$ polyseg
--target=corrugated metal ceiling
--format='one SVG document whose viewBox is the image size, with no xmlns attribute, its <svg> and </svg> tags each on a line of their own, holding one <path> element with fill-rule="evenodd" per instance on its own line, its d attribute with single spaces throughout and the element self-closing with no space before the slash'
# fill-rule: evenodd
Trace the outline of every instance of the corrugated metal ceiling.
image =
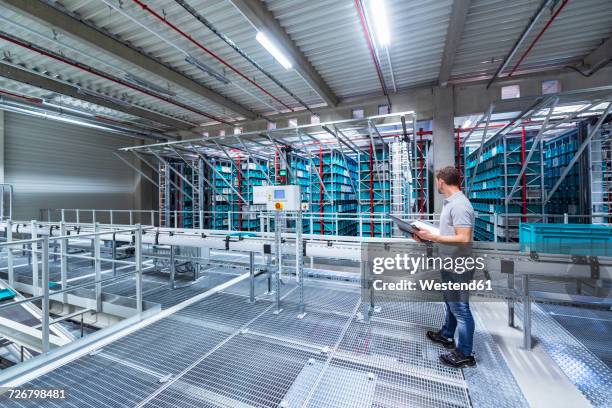
<svg viewBox="0 0 612 408">
<path fill-rule="evenodd" d="M 144 10 L 132 0 L 62 0 L 60 4 L 86 21 L 126 42 L 256 113 L 265 114 L 287 110 L 283 104 L 301 110 L 300 104 L 227 45 L 173 0 L 150 0 L 147 5 L 275 96 L 282 104 L 264 93 Z M 354 0 L 264 0 L 265 4 L 327 84 L 340 99 L 382 93 Z M 452 0 L 386 0 L 391 36 L 388 59 L 384 49 L 378 48 L 378 57 L 389 92 L 393 92 L 393 82 L 399 90 L 437 82 L 450 18 Z M 451 73 L 451 79 L 473 78 L 493 74 L 541 3 L 534 0 L 472 0 Z M 177 101 L 228 121 L 239 119 L 240 115 L 206 99 L 192 90 L 181 87 L 113 55 L 101 51 L 80 39 L 64 34 L 0 4 L 0 29 L 22 39 L 79 61 L 120 78 L 128 72 L 175 92 Z M 581 60 L 612 34 L 612 0 L 574 0 L 569 3 L 523 62 L 518 71 L 559 67 Z M 0 47 L 6 61 L 69 83 L 125 100 L 140 107 L 194 124 L 210 123 L 210 119 L 193 111 L 179 107 L 1 40 Z M 296 71 L 283 69 L 255 39 L 256 30 L 228 0 L 188 0 L 189 4 L 307 104 L 314 106 L 324 104 L 323 100 Z M 193 55 L 232 81 L 230 85 L 223 84 L 185 61 L 185 54 Z M 513 66 L 550 17 L 546 11 L 509 66 Z M 13 89 L 22 89 L 11 81 L 3 81 L 0 85 Z M 116 112 L 106 112 L 120 118 L 130 117 Z M 30 87 L 27 94 L 38 94 Z"/>
</svg>

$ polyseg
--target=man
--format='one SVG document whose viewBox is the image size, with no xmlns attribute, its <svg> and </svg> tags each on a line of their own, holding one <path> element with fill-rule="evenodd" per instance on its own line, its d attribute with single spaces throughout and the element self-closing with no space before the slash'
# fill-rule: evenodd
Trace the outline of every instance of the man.
<svg viewBox="0 0 612 408">
<path fill-rule="evenodd" d="M 471 256 L 471 243 L 473 239 L 474 211 L 469 201 L 461 191 L 459 173 L 456 168 L 449 166 L 436 171 L 436 185 L 439 192 L 445 197 L 440 219 L 439 229 L 440 235 L 436 235 L 426 230 L 420 230 L 417 234 L 420 239 L 430 241 L 441 244 L 439 250 L 441 256 Z M 427 336 L 430 340 L 443 346 L 448 349 L 454 349 L 450 353 L 441 355 L 440 360 L 443 364 L 455 368 L 463 368 L 467 366 L 475 366 L 476 362 L 472 355 L 474 326 L 474 320 L 469 305 L 469 291 L 446 291 L 444 295 L 446 310 L 445 324 L 439 332 L 428 331 Z M 442 270 L 442 278 L 444 282 L 465 282 L 470 280 L 473 271 L 460 274 L 447 270 Z M 454 335 L 458 328 L 458 343 L 455 348 Z"/>
</svg>

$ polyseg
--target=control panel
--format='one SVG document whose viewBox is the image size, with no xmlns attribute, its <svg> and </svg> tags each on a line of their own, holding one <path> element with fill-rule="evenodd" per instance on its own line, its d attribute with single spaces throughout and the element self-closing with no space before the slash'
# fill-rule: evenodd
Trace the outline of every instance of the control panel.
<svg viewBox="0 0 612 408">
<path fill-rule="evenodd" d="M 268 211 L 298 211 L 302 209 L 301 196 L 301 190 L 299 185 L 284 185 L 282 186 L 253 186 L 253 204 L 265 204 Z"/>
</svg>

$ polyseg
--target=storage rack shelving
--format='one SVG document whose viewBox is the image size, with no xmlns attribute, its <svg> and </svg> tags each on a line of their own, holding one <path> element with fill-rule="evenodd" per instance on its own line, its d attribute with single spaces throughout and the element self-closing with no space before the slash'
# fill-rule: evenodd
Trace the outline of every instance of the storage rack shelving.
<svg viewBox="0 0 612 408">
<path fill-rule="evenodd" d="M 469 148 L 470 153 L 464 159 L 466 174 L 464 190 L 472 199 L 477 215 L 475 238 L 480 240 L 517 241 L 517 225 L 521 222 L 548 222 L 553 219 L 567 221 L 570 217 L 568 206 L 562 217 L 547 213 L 557 201 L 559 188 L 571 182 L 571 175 L 576 165 L 584 172 L 589 172 L 588 162 L 582 154 L 590 143 L 595 142 L 600 130 L 612 108 L 612 86 L 601 87 L 527 98 L 497 101 L 486 111 L 471 129 L 462 129 L 468 136 L 462 137 L 461 144 Z M 564 160 L 568 164 L 561 167 L 559 177 L 545 178 L 545 161 L 546 143 L 566 132 L 578 129 L 583 121 L 590 121 L 591 125 L 586 133 L 578 138 L 576 152 L 568 154 Z M 580 213 L 571 220 L 581 219 L 585 222 L 596 222 L 587 205 L 581 204 Z M 504 103 L 510 103 L 515 111 L 504 109 Z M 481 134 L 474 140 L 469 139 L 475 134 Z M 516 108 L 521 107 L 521 111 L 517 113 Z M 580 190 L 583 197 L 585 190 Z"/>
<path fill-rule="evenodd" d="M 497 136 L 486 141 L 479 151 L 475 151 L 467 156 L 465 171 L 466 178 L 474 181 L 469 187 L 469 197 L 475 210 L 479 213 L 475 221 L 474 235 L 477 240 L 492 241 L 496 239 L 514 241 L 518 239 L 518 220 L 495 216 L 499 214 L 512 213 L 530 215 L 530 221 L 534 221 L 532 214 L 542 214 L 542 146 L 535 146 L 534 153 L 526 166 L 526 170 L 519 181 L 522 194 L 506 203 L 509 187 L 513 185 L 519 177 L 522 165 L 526 160 L 526 153 L 536 141 L 533 135 L 522 130 L 515 133 Z M 480 164 L 476 170 L 476 163 Z"/>
<path fill-rule="evenodd" d="M 239 231 L 259 231 L 261 228 L 261 221 L 260 212 L 265 210 L 265 206 L 253 204 L 253 187 L 258 186 L 269 185 L 269 181 L 267 175 L 269 171 L 267 161 L 255 158 L 237 156 L 237 164 L 241 172 L 235 171 L 236 186 L 241 195 L 248 202 L 242 203 L 239 197 L 235 197 L 239 203 L 240 212 L 236 215 Z"/>
<path fill-rule="evenodd" d="M 219 159 L 215 159 L 211 162 L 217 172 L 210 170 L 208 175 L 214 188 L 210 190 L 211 200 L 211 228 L 225 230 L 229 229 L 238 230 L 238 218 L 239 204 L 237 194 L 227 185 L 237 186 L 236 172 L 228 160 Z"/>
<path fill-rule="evenodd" d="M 412 157 L 411 164 L 412 186 L 412 211 L 422 217 L 431 213 L 430 202 L 429 188 L 430 180 L 430 173 L 428 170 L 428 154 L 432 140 L 432 132 L 420 129 L 414 138 L 411 148 Z"/>
<path fill-rule="evenodd" d="M 590 144 L 589 149 L 590 166 L 591 206 L 592 215 L 594 216 L 593 223 L 612 223 L 612 125 L 607 122 L 602 128 L 593 138 Z"/>
<path fill-rule="evenodd" d="M 573 215 L 582 214 L 581 210 L 580 193 L 581 189 L 589 187 L 584 183 L 580 183 L 580 174 L 578 166 L 574 165 L 562 183 L 557 190 L 549 200 L 546 206 L 546 214 L 559 215 L 562 217 L 548 217 L 548 223 L 559 223 L 564 221 L 562 215 L 564 214 Z M 545 184 L 549 190 L 553 185 L 576 152 L 579 142 L 577 129 L 573 129 L 551 139 L 545 142 Z"/>
<path fill-rule="evenodd" d="M 251 214 L 260 210 L 252 205 L 252 186 L 267 182 L 273 184 L 285 183 L 298 184 L 302 187 L 303 201 L 310 206 L 303 218 L 303 233 L 353 235 L 367 233 L 368 221 L 362 222 L 365 226 L 360 228 L 360 222 L 372 215 L 383 216 L 372 232 L 378 236 L 391 236 L 391 223 L 386 215 L 391 211 L 405 215 L 411 212 L 416 198 L 414 180 L 423 181 L 418 187 L 420 194 L 428 197 L 428 179 L 425 154 L 431 139 L 422 135 L 417 140 L 414 115 L 411 111 L 357 119 L 344 120 L 265 131 L 244 132 L 239 134 L 212 136 L 144 146 L 129 147 L 120 150 L 136 154 L 153 154 L 160 161 L 174 160 L 179 162 L 199 158 L 205 162 L 199 174 L 206 187 L 200 189 L 206 192 L 205 223 L 206 228 L 236 231 L 269 230 L 274 227 L 271 218 L 264 214 L 261 218 Z M 364 170 L 369 174 L 370 168 L 360 170 L 359 161 L 369 154 L 370 143 L 376 153 L 372 158 L 380 164 L 372 166 L 372 186 L 375 204 L 372 209 L 368 195 L 366 202 L 360 197 L 360 179 Z M 421 160 L 423 166 L 413 174 L 413 165 Z M 422 199 L 423 211 L 428 211 L 429 199 Z M 368 207 L 366 213 L 358 214 L 367 203 Z M 287 170 L 282 178 L 279 174 L 281 170 Z"/>
<path fill-rule="evenodd" d="M 334 213 L 342 213 L 344 218 L 349 218 L 351 214 L 357 213 L 357 197 L 353 188 L 357 180 L 357 162 L 354 158 L 340 154 L 336 149 L 318 156 L 314 160 L 315 167 L 318 171 L 323 183 L 315 181 L 312 186 L 312 195 L 319 198 L 318 209 L 312 212 L 320 212 L 318 225 L 314 225 L 315 232 L 322 234 L 334 234 L 348 236 L 357 235 L 357 219 L 338 219 Z"/>
<path fill-rule="evenodd" d="M 360 223 L 361 231 L 361 235 L 369 237 L 389 236 L 391 233 L 391 224 L 378 222 L 377 217 L 378 214 L 388 214 L 391 210 L 391 167 L 389 145 L 379 145 L 375 147 L 371 143 L 367 152 L 362 152 L 358 155 L 359 165 L 359 212 L 369 216 Z"/>
<path fill-rule="evenodd" d="M 202 165 L 201 160 L 196 159 L 188 162 L 182 162 L 174 160 L 170 160 L 159 163 L 158 172 L 160 215 L 159 224 L 170 227 L 191 228 L 196 228 L 201 226 L 200 220 L 201 210 L 204 206 L 206 199 L 203 193 L 202 181 L 200 175 Z"/>
</svg>

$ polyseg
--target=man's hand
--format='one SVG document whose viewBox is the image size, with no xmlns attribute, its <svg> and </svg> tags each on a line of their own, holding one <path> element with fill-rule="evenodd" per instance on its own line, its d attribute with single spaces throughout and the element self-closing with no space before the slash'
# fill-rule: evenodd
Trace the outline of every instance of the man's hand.
<svg viewBox="0 0 612 408">
<path fill-rule="evenodd" d="M 418 230 L 416 233 L 421 240 L 436 242 L 438 237 L 440 237 L 438 235 L 434 234 L 429 231 L 425 229 L 421 229 L 423 230 Z"/>
</svg>

